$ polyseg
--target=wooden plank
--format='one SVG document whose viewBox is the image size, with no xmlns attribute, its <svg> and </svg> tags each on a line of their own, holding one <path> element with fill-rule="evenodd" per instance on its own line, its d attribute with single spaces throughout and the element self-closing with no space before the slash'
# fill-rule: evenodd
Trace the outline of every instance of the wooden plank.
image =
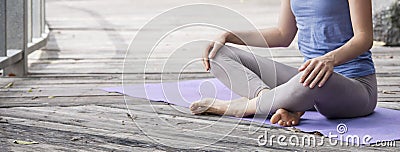
<svg viewBox="0 0 400 152">
<path fill-rule="evenodd" d="M 112 130 L 112 128 L 117 129 L 123 132 L 125 132 L 124 130 L 128 131 L 129 132 L 135 132 L 140 131 L 134 128 L 129 128 L 129 124 L 123 125 L 122 126 L 120 121 L 117 121 L 117 123 L 113 123 L 113 119 L 107 118 L 106 121 L 110 123 L 100 123 L 99 125 L 99 122 L 104 122 L 104 120 L 100 121 L 95 121 L 97 124 L 98 125 L 94 124 L 90 125 L 90 123 L 88 128 L 96 128 L 100 126 L 102 127 L 97 129 L 106 130 Z M 55 121 L 59 122 L 60 121 L 64 122 L 65 121 L 70 121 L 71 117 L 66 117 L 65 114 L 67 113 L 62 113 L 60 116 L 58 112 L 55 112 L 54 114 L 53 112 L 52 116 L 47 117 L 46 119 L 53 119 L 51 120 L 58 119 Z M 157 130 L 154 130 L 155 132 L 159 132 L 158 130 L 160 130 L 162 131 L 166 129 L 165 133 L 173 134 L 175 132 L 171 132 L 171 128 L 167 127 L 165 127 L 159 126 L 161 127 Z M 86 118 L 83 118 L 79 120 L 81 121 L 74 120 L 71 122 L 70 122 L 73 126 L 74 124 L 79 125 L 83 125 L 81 124 L 87 121 L 83 120 Z M 197 144 L 199 143 L 194 142 L 188 143 L 184 141 L 180 141 L 178 142 L 180 143 L 185 145 L 186 146 L 190 147 L 190 145 Z M 167 140 L 171 140 L 171 138 L 169 138 L 173 136 L 164 136 Z M 42 113 L 39 111 L 35 111 L 36 115 L 39 113 Z M 92 112 L 87 112 L 84 114 L 88 115 Z M 121 136 L 121 133 L 119 137 L 126 138 L 125 136 Z M 57 115 L 57 118 L 53 117 L 53 115 L 56 115 Z M 196 142 L 205 142 L 200 140 Z M 179 141 L 176 141 L 174 139 L 174 143 Z M 111 125 L 113 124 L 119 124 L 117 125 Z M 190 141 L 188 138 L 186 141 Z M 110 112 L 110 110 L 106 110 L 109 112 Z M 128 121 L 126 118 L 124 119 L 127 121 Z M 100 117 L 99 118 L 95 118 L 95 119 L 99 119 Z M 34 118 L 29 118 L 32 119 L 36 119 Z M 215 146 L 210 146 L 213 147 L 217 147 Z M 74 113 L 77 113 L 75 112 L 71 111 Z M 128 126 L 128 128 L 125 127 Z M 84 127 L 86 126 L 85 124 Z M 122 129 L 125 128 L 127 129 Z"/>
<path fill-rule="evenodd" d="M 378 102 L 378 106 L 381 107 L 387 108 L 391 109 L 400 110 L 400 103 L 398 102 Z"/>
<path fill-rule="evenodd" d="M 236 125 L 231 123 L 236 119 L 216 118 L 213 119 L 219 121 L 209 122 L 206 120 L 199 121 L 203 116 L 190 115 L 196 119 L 189 119 L 185 117 L 181 117 L 180 114 L 173 113 L 174 118 L 170 115 L 160 114 L 157 116 L 153 114 L 136 110 L 148 109 L 152 113 L 152 108 L 142 108 L 135 110 L 136 120 L 136 125 L 142 125 L 143 128 L 157 128 L 145 133 L 145 136 L 151 136 L 169 144 L 178 144 L 175 146 L 183 146 L 190 147 L 211 141 L 216 140 L 216 143 L 204 148 L 211 150 L 223 150 L 244 149 L 248 148 L 262 150 L 260 149 L 271 148 L 279 150 L 288 150 L 288 147 L 281 146 L 267 147 L 258 147 L 256 140 L 258 135 L 263 133 L 262 129 L 253 134 L 248 134 L 249 129 L 247 125 Z M 84 106 L 83 107 L 35 108 L 12 108 L 6 110 L 7 117 L 22 119 L 37 120 L 31 124 L 37 126 L 42 126 L 41 121 L 46 120 L 47 124 L 65 124 L 67 126 L 78 126 L 88 128 L 83 130 L 94 134 L 90 130 L 112 131 L 117 129 L 121 132 L 118 135 L 119 138 L 126 138 L 133 135 L 130 133 L 135 132 L 136 139 L 141 139 L 142 133 L 136 128 L 132 126 L 128 119 L 124 115 L 124 110 L 120 109 L 105 107 Z M 181 128 L 186 125 L 188 127 L 197 128 L 203 126 L 207 126 L 212 123 L 208 128 L 198 131 L 183 130 L 172 127 L 159 121 L 153 121 L 160 118 L 170 124 L 179 124 Z M 295 134 L 300 136 L 301 134 L 290 132 L 276 128 L 269 129 L 273 135 L 278 135 L 283 134 L 289 136 Z M 335 149 L 359 149 L 359 147 L 348 147 L 334 146 Z M 327 144 L 325 147 L 317 147 L 321 150 L 334 148 Z M 310 149 L 315 147 L 290 147 L 290 149 L 296 149 L 300 150 L 300 148 Z M 78 119 L 72 115 L 84 112 Z M 234 129 L 226 135 L 226 128 L 232 128 Z M 174 109 L 167 110 L 163 105 L 162 109 L 165 113 Z M 103 113 L 108 113 L 107 117 L 97 116 Z M 125 125 L 120 124 L 122 120 L 126 121 Z M 170 137 L 178 137 L 182 140 L 178 140 Z M 366 150 L 372 147 L 360 147 Z M 115 135 L 105 134 L 108 136 L 115 137 Z M 11 119 L 9 123 L 15 123 Z M 51 126 L 47 125 L 46 128 L 51 128 Z M 205 117 L 206 119 L 210 119 L 210 117 Z M 219 139 L 220 136 L 225 138 Z M 63 127 L 59 129 L 69 128 Z M 23 110 L 25 114 L 21 113 Z M 189 121 L 193 123 L 186 123 Z M 157 123 L 162 123 L 157 125 Z M 128 134 L 123 132 L 128 132 Z"/>
</svg>

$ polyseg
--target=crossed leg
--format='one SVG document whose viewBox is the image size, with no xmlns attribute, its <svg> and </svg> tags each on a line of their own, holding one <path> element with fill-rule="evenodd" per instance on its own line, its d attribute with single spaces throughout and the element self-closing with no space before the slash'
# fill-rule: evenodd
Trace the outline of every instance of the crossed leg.
<svg viewBox="0 0 400 152">
<path fill-rule="evenodd" d="M 192 113 L 197 114 L 208 112 L 216 114 L 240 117 L 255 114 L 260 114 L 269 115 L 273 114 L 270 121 L 273 123 L 278 123 L 283 126 L 298 125 L 301 115 L 307 110 L 316 107 L 320 113 L 329 118 L 346 117 L 355 117 L 369 114 L 373 111 L 374 103 L 370 103 L 371 90 L 367 90 L 365 86 L 358 81 L 353 79 L 347 78 L 335 72 L 322 88 L 317 88 L 311 89 L 302 85 L 299 81 L 302 74 L 297 72 L 297 69 L 251 53 L 232 47 L 228 46 L 221 48 L 211 63 L 211 73 L 237 94 L 241 95 L 243 98 L 230 101 L 223 101 L 216 99 L 203 99 L 193 103 L 190 107 Z M 270 91 L 266 90 L 269 87 Z"/>
</svg>

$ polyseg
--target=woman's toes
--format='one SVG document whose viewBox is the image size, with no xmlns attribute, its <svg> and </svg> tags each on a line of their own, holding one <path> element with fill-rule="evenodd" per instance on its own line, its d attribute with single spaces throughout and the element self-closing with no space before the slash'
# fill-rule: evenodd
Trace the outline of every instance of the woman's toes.
<svg viewBox="0 0 400 152">
<path fill-rule="evenodd" d="M 189 107 L 192 113 L 195 114 L 199 114 L 205 112 L 208 108 L 208 106 L 204 106 L 204 105 L 203 101 L 195 101 L 197 102 L 193 102 L 190 106 L 191 107 Z"/>
<path fill-rule="evenodd" d="M 193 114 L 201 114 L 206 112 L 209 113 L 223 115 L 226 109 L 226 105 L 222 103 L 223 102 L 216 99 L 210 98 L 206 98 L 195 102 L 194 102 L 190 105 L 190 109 Z"/>
<path fill-rule="evenodd" d="M 189 108 L 192 112 L 194 110 L 198 107 L 198 103 L 197 102 L 193 102 L 189 107 Z"/>
<path fill-rule="evenodd" d="M 280 114 L 275 113 L 272 117 L 271 116 L 270 122 L 273 124 L 277 123 L 281 118 Z"/>
<path fill-rule="evenodd" d="M 192 103 L 189 107 L 190 111 L 192 111 L 192 112 L 198 108 L 197 104 L 196 103 Z"/>
<path fill-rule="evenodd" d="M 201 107 L 194 107 L 190 109 L 193 114 L 197 114 L 201 113 L 202 109 Z"/>
<path fill-rule="evenodd" d="M 207 107 L 199 107 L 191 112 L 194 114 L 199 114 L 203 113 L 207 111 Z"/>
<path fill-rule="evenodd" d="M 284 109 L 278 109 L 272 117 L 271 116 L 270 122 L 273 124 L 277 123 L 282 126 L 286 127 L 287 126 L 293 126 L 298 125 L 300 120 L 300 116 L 303 114 L 301 112 L 299 116 L 299 113 L 293 113 L 288 111 Z"/>
<path fill-rule="evenodd" d="M 287 121 L 289 122 L 286 122 L 287 127 L 288 126 L 292 126 L 292 122 L 291 121 Z"/>
<path fill-rule="evenodd" d="M 279 120 L 278 123 L 279 125 L 284 126 L 285 122 L 283 120 Z"/>
<path fill-rule="evenodd" d="M 294 120 L 292 121 L 292 125 L 298 125 L 298 121 Z"/>
</svg>

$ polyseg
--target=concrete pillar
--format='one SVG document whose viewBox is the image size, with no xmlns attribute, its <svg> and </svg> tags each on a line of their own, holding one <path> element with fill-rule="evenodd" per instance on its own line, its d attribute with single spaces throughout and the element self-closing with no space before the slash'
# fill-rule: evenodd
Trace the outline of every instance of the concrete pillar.
<svg viewBox="0 0 400 152">
<path fill-rule="evenodd" d="M 45 32 L 46 28 L 45 13 L 46 13 L 45 10 L 46 10 L 45 8 L 45 4 L 46 4 L 45 0 L 41 0 L 41 33 L 45 33 L 46 31 Z"/>
<path fill-rule="evenodd" d="M 27 47 L 27 28 L 28 30 L 27 24 L 28 20 L 27 15 L 27 0 L 6 0 L 6 9 L 7 19 L 6 23 L 7 27 L 7 39 L 6 43 L 7 45 L 7 49 L 12 49 L 23 50 L 23 59 L 13 65 L 8 67 L 3 70 L 5 76 L 17 76 L 21 77 L 27 75 L 27 55 L 25 51 Z"/>
<path fill-rule="evenodd" d="M 32 0 L 32 31 L 33 29 L 32 36 L 34 38 L 40 38 L 41 36 L 41 0 Z"/>
<path fill-rule="evenodd" d="M 32 0 L 25 0 L 27 5 L 27 9 L 26 13 L 27 19 L 27 41 L 28 43 L 32 42 L 32 32 L 33 34 L 32 25 Z"/>
<path fill-rule="evenodd" d="M 6 56 L 7 49 L 6 40 L 6 8 L 6 0 L 0 0 L 0 57 L 2 57 Z"/>
</svg>

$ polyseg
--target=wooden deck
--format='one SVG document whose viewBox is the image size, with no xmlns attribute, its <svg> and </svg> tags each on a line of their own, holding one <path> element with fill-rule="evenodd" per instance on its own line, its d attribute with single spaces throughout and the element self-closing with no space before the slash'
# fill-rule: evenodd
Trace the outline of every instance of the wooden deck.
<svg viewBox="0 0 400 152">
<path fill-rule="evenodd" d="M 190 3 L 186 1 L 166 1 L 96 0 L 96 2 L 88 0 L 61 1 L 56 0 L 47 0 L 47 19 L 52 31 L 50 40 L 46 48 L 35 52 L 29 56 L 29 76 L 25 78 L 0 78 L 0 151 L 179 151 L 191 150 L 208 151 L 311 151 L 349 150 L 372 151 L 376 150 L 397 151 L 398 147 L 393 148 L 370 146 L 332 146 L 325 140 L 325 146 L 311 147 L 283 146 L 276 144 L 272 146 L 258 146 L 257 139 L 266 129 L 271 135 L 302 136 L 307 134 L 262 124 L 261 129 L 252 134 L 248 132 L 259 126 L 245 122 L 238 123 L 236 119 L 214 116 L 196 116 L 185 113 L 185 109 L 162 103 L 150 103 L 146 100 L 127 97 L 127 105 L 136 118 L 135 123 L 128 117 L 123 95 L 104 92 L 100 88 L 120 85 L 124 55 L 130 41 L 142 26 L 154 16 L 172 7 Z M 378 76 L 379 94 L 379 106 L 400 110 L 400 48 L 394 48 L 375 46 L 373 50 Z M 256 0 L 252 1 L 226 0 L 218 1 L 204 0 L 195 1 L 222 5 L 236 10 L 252 20 L 257 27 L 266 27 L 276 24 L 279 1 L 270 1 Z M 211 39 L 216 31 L 209 30 L 199 31 L 194 29 L 179 32 L 161 45 L 159 60 L 152 61 L 155 65 L 166 58 L 172 46 L 181 44 L 184 39 L 205 36 Z M 299 66 L 302 60 L 294 43 L 290 48 L 272 50 L 275 60 L 294 66 Z M 185 79 L 212 77 L 209 73 L 204 72 L 200 64 L 181 76 Z M 130 78 L 123 81 L 130 83 L 142 83 L 143 75 L 138 70 L 129 73 Z M 21 145 L 13 143 L 14 140 L 33 141 L 40 143 L 32 145 Z M 160 79 L 161 72 L 145 76 L 149 82 Z M 165 71 L 162 75 L 168 78 L 177 75 L 172 71 Z M 137 60 L 146 60 L 146 54 L 138 52 Z M 201 128 L 195 131 L 188 132 L 188 129 Z M 154 72 L 160 71 L 155 67 Z"/>
</svg>

